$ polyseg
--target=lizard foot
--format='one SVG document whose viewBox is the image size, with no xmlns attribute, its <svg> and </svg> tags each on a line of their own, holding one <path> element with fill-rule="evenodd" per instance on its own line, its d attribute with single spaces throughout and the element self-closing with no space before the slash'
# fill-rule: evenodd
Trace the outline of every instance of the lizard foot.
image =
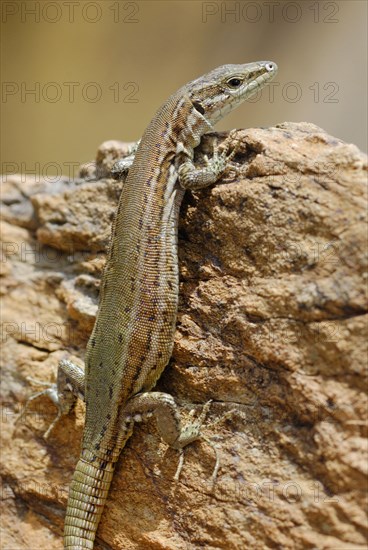
<svg viewBox="0 0 368 550">
<path fill-rule="evenodd" d="M 28 381 L 35 385 L 42 386 L 47 386 L 47 388 L 32 395 L 28 398 L 22 411 L 15 421 L 16 424 L 24 417 L 29 408 L 29 405 L 35 400 L 44 395 L 47 395 L 53 403 L 57 406 L 58 410 L 57 416 L 50 425 L 46 431 L 43 436 L 46 440 L 48 438 L 52 430 L 62 415 L 62 410 L 59 404 L 58 393 L 57 388 L 57 384 L 38 380 L 31 377 L 27 377 L 27 381 Z"/>
<path fill-rule="evenodd" d="M 199 439 L 201 439 L 211 446 L 214 451 L 216 460 L 214 468 L 210 480 L 212 484 L 217 476 L 220 465 L 220 459 L 217 447 L 208 437 L 204 436 L 201 432 L 201 428 L 204 422 L 211 405 L 212 400 L 208 400 L 205 404 L 201 413 L 196 422 L 189 424 L 182 430 L 183 438 L 186 440 L 190 439 L 192 441 Z M 178 466 L 174 477 L 174 481 L 178 481 L 184 464 L 184 451 L 185 447 L 183 445 L 179 450 L 180 453 Z"/>
</svg>

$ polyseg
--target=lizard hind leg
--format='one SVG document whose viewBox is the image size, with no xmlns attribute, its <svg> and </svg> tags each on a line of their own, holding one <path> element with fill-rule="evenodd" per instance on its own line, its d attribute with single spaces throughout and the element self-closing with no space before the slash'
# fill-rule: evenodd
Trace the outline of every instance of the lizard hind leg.
<svg viewBox="0 0 368 550">
<path fill-rule="evenodd" d="M 212 481 L 216 478 L 220 463 L 218 452 L 214 444 L 207 438 L 201 434 L 201 428 L 208 412 L 211 401 L 208 401 L 204 406 L 202 412 L 196 421 L 190 423 L 182 427 L 179 411 L 172 396 L 162 392 L 146 392 L 135 396 L 129 400 L 124 409 L 122 419 L 124 425 L 127 418 L 135 422 L 139 422 L 155 416 L 158 429 L 163 440 L 170 446 L 180 452 L 179 463 L 174 478 L 176 482 L 179 478 L 184 462 L 184 448 L 189 444 L 199 439 L 205 440 L 213 449 L 215 453 L 216 459 L 215 467 L 211 476 Z"/>
<path fill-rule="evenodd" d="M 58 367 L 57 379 L 56 383 L 43 382 L 30 377 L 27 377 L 29 381 L 36 385 L 47 386 L 47 388 L 32 395 L 28 398 L 24 407 L 16 422 L 19 422 L 23 417 L 28 409 L 30 404 L 40 396 L 47 395 L 58 409 L 57 415 L 44 434 L 44 438 L 47 439 L 61 417 L 69 413 L 75 404 L 77 397 L 84 399 L 84 373 L 83 369 L 68 360 L 61 360 Z"/>
<path fill-rule="evenodd" d="M 205 420 L 211 404 L 212 400 L 206 402 L 200 415 L 196 421 L 188 424 L 182 431 L 181 439 L 186 442 L 186 433 L 188 433 L 191 442 L 197 439 L 201 439 L 207 443 L 213 450 L 215 455 L 216 461 L 211 475 L 210 482 L 213 483 L 216 479 L 220 465 L 220 457 L 215 443 L 201 433 L 201 428 Z M 178 481 L 184 464 L 184 459 L 185 447 L 182 445 L 179 449 L 180 455 L 177 469 L 174 477 L 174 481 Z M 194 435 L 196 439 L 191 439 Z"/>
</svg>

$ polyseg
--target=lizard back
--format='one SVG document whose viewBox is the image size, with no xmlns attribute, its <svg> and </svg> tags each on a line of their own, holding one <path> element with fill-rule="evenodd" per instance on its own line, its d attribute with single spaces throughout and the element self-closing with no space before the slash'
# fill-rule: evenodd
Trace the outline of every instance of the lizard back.
<svg viewBox="0 0 368 550">
<path fill-rule="evenodd" d="M 182 154 L 187 154 L 200 142 L 200 136 L 210 127 L 200 115 L 193 114 L 193 105 L 183 90 L 179 90 L 160 109 L 145 131 L 122 191 L 112 230 L 110 248 L 100 290 L 100 303 L 95 325 L 87 347 L 86 360 L 86 422 L 82 448 L 95 449 L 97 455 L 117 447 L 118 425 L 120 411 L 129 398 L 142 390 L 147 391 L 153 387 L 169 360 L 172 352 L 178 300 L 177 224 L 178 214 L 184 191 L 178 184 L 175 161 L 182 143 L 190 143 L 190 149 Z M 192 125 L 187 123 L 192 117 Z"/>
</svg>

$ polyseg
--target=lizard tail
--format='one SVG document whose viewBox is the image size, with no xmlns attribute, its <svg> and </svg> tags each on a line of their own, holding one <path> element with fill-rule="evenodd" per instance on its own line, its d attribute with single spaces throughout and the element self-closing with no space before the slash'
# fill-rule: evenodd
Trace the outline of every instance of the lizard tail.
<svg viewBox="0 0 368 550">
<path fill-rule="evenodd" d="M 115 464 L 114 462 L 108 462 L 97 459 L 94 463 L 80 459 L 77 464 L 72 480 L 69 492 L 64 528 L 64 549 L 71 550 L 76 550 L 93 549 L 94 541 L 97 529 L 107 497 L 113 475 Z"/>
</svg>

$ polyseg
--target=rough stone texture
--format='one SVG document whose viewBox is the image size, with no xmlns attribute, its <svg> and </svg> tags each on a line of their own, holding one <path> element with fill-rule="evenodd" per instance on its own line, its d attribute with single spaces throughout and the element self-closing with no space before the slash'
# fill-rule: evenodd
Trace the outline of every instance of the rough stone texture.
<svg viewBox="0 0 368 550">
<path fill-rule="evenodd" d="M 365 395 L 366 263 L 366 158 L 356 147 L 331 137 L 312 124 L 285 124 L 269 129 L 252 129 L 233 133 L 240 150 L 234 160 L 234 169 L 220 185 L 186 196 L 181 215 L 179 234 L 181 295 L 173 359 L 159 382 L 159 388 L 175 395 L 186 419 L 193 405 L 198 413 L 202 404 L 212 397 L 209 423 L 234 410 L 230 417 L 204 429 L 206 436 L 217 442 L 222 464 L 214 487 L 209 481 L 214 463 L 214 450 L 204 441 L 193 444 L 186 452 L 186 460 L 179 484 L 173 482 L 178 455 L 161 442 L 153 425 L 138 426 L 121 457 L 98 533 L 96 548 L 131 549 L 319 549 L 348 550 L 368 548 L 365 510 L 367 451 L 364 427 L 368 402 Z M 77 404 L 76 412 L 58 424 L 47 442 L 41 437 L 55 414 L 55 408 L 45 396 L 33 402 L 27 415 L 15 426 L 14 419 L 32 390 L 26 376 L 51 381 L 61 356 L 82 360 L 96 311 L 99 285 L 114 211 L 123 184 L 107 178 L 112 161 L 127 150 L 127 144 L 108 142 L 99 149 L 96 166 L 83 167 L 80 180 L 54 182 L 10 176 L 3 183 L 2 371 L 2 404 L 3 549 L 61 549 L 61 535 L 69 482 L 78 457 L 83 423 L 83 404 Z M 201 144 L 204 151 L 209 149 L 210 136 Z"/>
</svg>

